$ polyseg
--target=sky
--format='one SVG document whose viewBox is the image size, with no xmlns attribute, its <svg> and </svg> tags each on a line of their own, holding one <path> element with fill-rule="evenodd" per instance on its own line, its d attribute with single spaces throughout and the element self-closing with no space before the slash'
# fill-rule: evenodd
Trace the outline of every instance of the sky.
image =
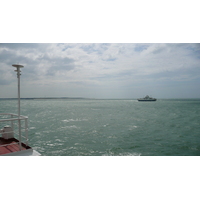
<svg viewBox="0 0 200 200">
<path fill-rule="evenodd" d="M 192 43 L 0 43 L 0 98 L 10 98 L 17 97 L 17 77 L 11 64 L 19 64 L 24 65 L 21 74 L 21 97 L 25 98 L 38 97 L 68 97 L 101 98 L 106 99 L 115 98 L 139 98 L 148 95 L 157 98 L 200 98 L 200 44 Z"/>
</svg>

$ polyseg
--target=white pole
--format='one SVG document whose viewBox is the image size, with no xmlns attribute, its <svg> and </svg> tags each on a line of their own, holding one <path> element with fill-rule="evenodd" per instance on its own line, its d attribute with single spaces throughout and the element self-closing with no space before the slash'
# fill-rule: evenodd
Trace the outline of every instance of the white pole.
<svg viewBox="0 0 200 200">
<path fill-rule="evenodd" d="M 22 150 L 21 141 L 21 128 L 20 113 L 20 69 L 18 66 L 17 70 L 18 84 L 18 117 L 19 131 L 19 140 L 20 152 Z"/>
<path fill-rule="evenodd" d="M 18 84 L 18 122 L 19 128 L 18 126 L 19 130 L 19 140 L 20 150 L 22 150 L 21 141 L 21 128 L 20 113 L 20 74 L 21 76 L 20 71 L 21 73 L 20 68 L 24 67 L 24 66 L 16 64 L 13 64 L 12 66 L 17 68 L 17 70 L 14 70 L 17 72 Z"/>
<path fill-rule="evenodd" d="M 18 85 L 18 118 L 20 118 L 20 69 L 18 66 L 17 71 Z"/>
</svg>

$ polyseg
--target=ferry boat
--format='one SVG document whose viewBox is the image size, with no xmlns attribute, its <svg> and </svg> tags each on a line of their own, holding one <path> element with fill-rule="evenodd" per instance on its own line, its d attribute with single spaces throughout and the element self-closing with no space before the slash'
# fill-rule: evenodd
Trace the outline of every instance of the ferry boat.
<svg viewBox="0 0 200 200">
<path fill-rule="evenodd" d="M 12 66 L 17 68 L 15 71 L 17 72 L 18 82 L 18 114 L 8 113 L 0 113 L 0 128 L 3 127 L 0 130 L 0 156 L 37 156 L 41 155 L 41 154 L 28 145 L 28 118 L 29 117 L 20 115 L 20 71 L 21 73 L 20 68 L 25 67 L 17 64 L 13 64 Z"/>
<path fill-rule="evenodd" d="M 136 99 L 139 101 L 156 101 L 158 99 L 150 97 L 147 95 L 143 98 Z"/>
</svg>

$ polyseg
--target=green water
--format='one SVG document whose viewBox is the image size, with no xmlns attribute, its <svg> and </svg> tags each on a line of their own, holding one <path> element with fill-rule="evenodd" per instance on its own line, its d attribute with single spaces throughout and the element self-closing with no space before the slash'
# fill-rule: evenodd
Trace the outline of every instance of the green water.
<svg viewBox="0 0 200 200">
<path fill-rule="evenodd" d="M 29 144 L 43 155 L 48 156 L 140 156 L 200 156 L 200 99 L 185 99 L 177 100 L 159 100 L 155 102 L 139 102 L 136 100 L 21 100 L 21 114 L 29 117 Z M 0 113 L 8 112 L 17 113 L 17 102 L 14 100 L 0 100 Z"/>
</svg>

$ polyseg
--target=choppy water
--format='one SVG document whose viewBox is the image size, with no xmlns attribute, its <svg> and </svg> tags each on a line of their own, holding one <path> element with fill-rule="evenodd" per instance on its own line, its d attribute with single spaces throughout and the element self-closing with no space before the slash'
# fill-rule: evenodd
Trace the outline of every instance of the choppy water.
<svg viewBox="0 0 200 200">
<path fill-rule="evenodd" d="M 200 99 L 177 100 L 159 100 L 155 102 L 139 102 L 135 100 L 21 100 L 21 114 L 29 117 L 29 137 L 31 146 L 45 156 L 140 156 L 200 156 Z M 6 112 L 17 113 L 17 102 L 13 100 L 0 100 L 0 113 Z"/>
</svg>

